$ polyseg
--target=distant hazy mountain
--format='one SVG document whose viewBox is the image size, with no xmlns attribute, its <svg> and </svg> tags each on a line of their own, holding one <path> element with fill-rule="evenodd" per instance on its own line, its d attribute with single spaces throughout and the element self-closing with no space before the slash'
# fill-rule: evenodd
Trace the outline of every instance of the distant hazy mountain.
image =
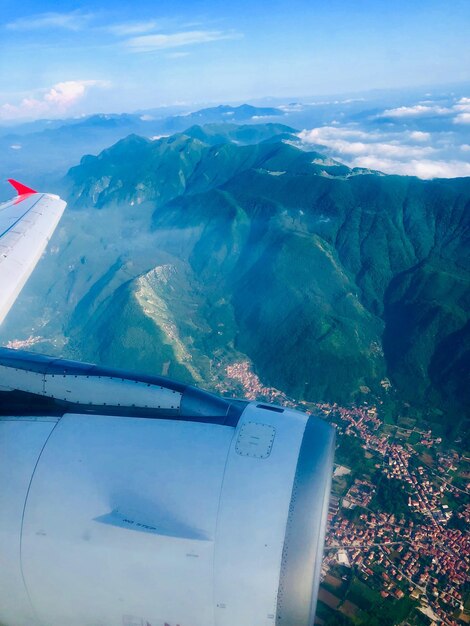
<svg viewBox="0 0 470 626">
<path fill-rule="evenodd" d="M 246 104 L 234 107 L 227 105 L 221 105 L 214 107 L 199 110 L 186 115 L 180 115 L 167 119 L 167 129 L 182 130 L 181 124 L 183 123 L 183 128 L 187 127 L 188 123 L 201 124 L 226 122 L 241 123 L 245 123 L 264 118 L 273 118 L 283 116 L 284 112 L 278 108 L 272 107 L 256 107 Z"/>
<path fill-rule="evenodd" d="M 188 131 L 153 141 L 133 134 L 95 157 L 87 156 L 70 171 L 65 182 L 69 206 L 49 252 L 1 333 L 0 339 L 36 335 L 49 338 L 40 348 L 94 361 L 180 376 L 212 386 L 220 382 L 225 365 L 248 356 L 261 379 L 298 399 L 346 401 L 368 397 L 367 393 L 387 394 L 418 407 L 460 415 L 468 402 L 470 353 L 469 233 L 470 178 L 423 181 L 413 177 L 387 176 L 375 171 L 349 168 L 316 152 L 306 152 L 293 145 L 292 129 L 276 124 L 249 126 L 192 126 Z M 393 390 L 384 392 L 389 377 Z M 31 328 L 31 311 L 37 311 Z"/>
<path fill-rule="evenodd" d="M 131 134 L 136 134 L 148 137 L 167 135 L 186 129 L 192 124 L 221 123 L 233 123 L 256 124 L 262 119 L 270 118 L 275 119 L 285 114 L 279 109 L 270 107 L 255 107 L 247 104 L 235 107 L 225 105 L 203 109 L 184 115 L 162 115 L 162 111 L 134 114 L 99 114 L 77 119 L 55 120 L 41 120 L 12 127 L 0 128 L 0 170 L 5 172 L 6 176 L 27 180 L 30 185 L 49 188 L 56 183 L 57 177 L 62 177 L 71 166 L 78 162 L 84 154 L 97 154 L 108 146 Z M 4 181 L 0 181 L 0 189 Z"/>
</svg>

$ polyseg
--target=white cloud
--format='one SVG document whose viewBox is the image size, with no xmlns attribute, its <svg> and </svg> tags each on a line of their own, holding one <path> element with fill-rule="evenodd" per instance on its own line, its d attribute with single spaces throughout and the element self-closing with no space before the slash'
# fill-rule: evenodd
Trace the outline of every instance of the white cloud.
<svg viewBox="0 0 470 626">
<path fill-rule="evenodd" d="M 80 11 L 73 11 L 64 13 L 54 12 L 50 12 L 33 15 L 34 16 L 20 18 L 7 24 L 6 27 L 11 30 L 22 30 L 20 31 L 60 28 L 68 30 L 76 31 L 80 30 L 86 26 L 92 16 L 91 14 L 86 14 Z"/>
<path fill-rule="evenodd" d="M 127 40 L 126 44 L 132 51 L 139 52 L 147 52 L 180 47 L 191 45 L 208 43 L 215 41 L 241 38 L 242 34 L 231 31 L 219 31 L 196 30 L 167 34 L 153 34 L 134 37 Z"/>
<path fill-rule="evenodd" d="M 337 139 L 366 140 L 380 139 L 384 137 L 384 133 L 374 132 L 367 132 L 351 124 L 346 126 L 324 126 L 315 128 L 311 130 L 303 130 L 300 134 L 301 138 L 311 143 L 319 143 L 322 139 L 331 140 Z M 339 124 L 336 120 L 334 123 Z"/>
<path fill-rule="evenodd" d="M 339 101 L 335 101 L 335 103 L 344 104 L 355 103 L 360 102 L 364 102 L 366 101 L 365 98 L 349 98 Z"/>
<path fill-rule="evenodd" d="M 464 97 L 457 101 L 453 108 L 458 113 L 454 119 L 454 123 L 463 124 L 470 124 L 470 98 Z"/>
<path fill-rule="evenodd" d="M 367 133 L 363 131 L 354 131 L 338 127 L 325 126 L 308 131 L 305 130 L 299 133 L 299 137 L 303 142 L 323 145 L 334 150 L 337 154 L 350 156 L 371 155 L 400 159 L 407 158 L 419 158 L 429 155 L 435 151 L 431 146 L 415 146 L 401 143 L 395 139 L 395 142 L 373 141 L 380 136 L 375 133 Z M 357 141 L 356 138 L 360 138 L 364 141 Z"/>
<path fill-rule="evenodd" d="M 36 95 L 24 98 L 17 104 L 3 103 L 0 107 L 0 119 L 7 120 L 30 118 L 35 119 L 43 117 L 60 115 L 66 112 L 84 98 L 91 87 L 104 87 L 109 85 L 106 81 L 92 80 L 63 81 L 56 84 L 48 90 L 44 90 Z"/>
<path fill-rule="evenodd" d="M 391 109 L 387 109 L 375 117 L 379 118 L 411 119 L 441 116 L 446 116 L 453 117 L 453 122 L 459 124 L 470 124 L 470 98 L 466 97 L 462 97 L 450 106 L 442 106 L 434 104 L 430 101 L 425 101 L 412 106 L 403 106 Z"/>
<path fill-rule="evenodd" d="M 423 142 L 428 141 L 431 139 L 431 135 L 429 132 L 417 131 L 411 131 L 409 135 L 409 138 L 414 141 Z"/>
<path fill-rule="evenodd" d="M 151 20 L 152 21 L 140 22 L 135 22 L 119 23 L 111 25 L 106 27 L 106 30 L 111 33 L 118 36 L 127 36 L 138 35 L 143 33 L 147 33 L 155 29 L 159 26 L 158 22 Z"/>
<path fill-rule="evenodd" d="M 351 165 L 355 167 L 364 167 L 372 169 L 377 169 L 389 174 L 412 175 L 423 179 L 440 178 L 449 178 L 470 176 L 470 163 L 462 161 L 445 161 L 421 160 L 411 159 L 410 161 L 402 162 L 391 159 L 382 158 L 373 156 L 355 158 Z"/>
<path fill-rule="evenodd" d="M 436 147 L 437 143 L 432 134 L 420 131 L 384 132 L 380 133 L 374 132 L 368 133 L 361 129 L 337 126 L 324 126 L 300 132 L 299 137 L 304 143 L 325 146 L 328 154 L 352 167 L 360 167 L 378 170 L 391 174 L 412 175 L 427 179 L 437 177 L 447 178 L 465 176 L 470 176 L 470 163 L 456 159 L 453 155 L 448 161 L 443 158 L 449 154 L 447 145 L 442 149 Z M 464 144 L 459 147 L 464 152 L 470 151 L 470 146 Z"/>
<path fill-rule="evenodd" d="M 447 115 L 452 113 L 452 109 L 435 105 L 428 105 L 418 104 L 413 106 L 402 106 L 397 108 L 384 110 L 381 114 L 377 116 L 381 118 L 386 117 L 390 118 L 417 117 L 433 117 L 437 115 Z"/>
</svg>

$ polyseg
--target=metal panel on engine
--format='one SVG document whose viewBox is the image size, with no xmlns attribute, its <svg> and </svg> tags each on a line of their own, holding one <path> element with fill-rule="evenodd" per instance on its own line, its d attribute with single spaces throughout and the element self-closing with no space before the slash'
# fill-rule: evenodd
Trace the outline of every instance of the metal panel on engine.
<svg viewBox="0 0 470 626">
<path fill-rule="evenodd" d="M 33 479 L 25 515 L 23 534 L 23 569 L 27 586 L 39 617 L 50 626 L 86 626 L 90 624 L 122 624 L 124 619 L 142 620 L 154 626 L 169 624 L 204 626 L 213 623 L 213 577 L 214 543 L 218 505 L 227 454 L 235 429 L 216 425 L 134 418 L 79 415 L 65 415 L 45 448 Z"/>
<path fill-rule="evenodd" d="M 247 407 L 241 417 L 238 436 L 234 439 L 227 463 L 221 497 L 216 540 L 215 571 L 216 626 L 253 625 L 274 626 L 283 547 L 293 483 L 299 451 L 307 419 L 307 415 L 287 410 L 276 412 L 257 407 L 254 403 Z"/>
<path fill-rule="evenodd" d="M 8 417 L 0 417 L 0 475 L 2 483 L 0 490 L 0 558 L 1 620 L 9 626 L 30 626 L 37 623 L 23 581 L 20 563 L 20 550 L 21 528 L 24 508 L 30 482 L 34 469 L 43 447 L 56 424 L 56 419 L 44 417 L 38 418 L 26 416 L 22 418 Z"/>
</svg>

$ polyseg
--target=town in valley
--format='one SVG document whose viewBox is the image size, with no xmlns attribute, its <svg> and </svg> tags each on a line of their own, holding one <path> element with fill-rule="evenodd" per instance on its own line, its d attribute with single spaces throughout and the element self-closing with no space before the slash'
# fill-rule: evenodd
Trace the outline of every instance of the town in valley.
<svg viewBox="0 0 470 626">
<path fill-rule="evenodd" d="M 226 366 L 225 392 L 235 389 L 249 399 L 263 399 L 315 413 L 336 427 L 337 437 L 336 460 L 329 511 L 329 519 L 316 620 L 316 624 L 325 626 L 418 624 L 456 626 L 470 622 L 470 541 L 468 531 L 470 520 L 470 457 L 459 440 L 449 442 L 433 428 L 423 428 L 415 418 L 390 415 L 380 404 L 364 401 L 348 408 L 336 404 L 296 402 L 278 390 L 263 385 L 246 360 Z M 387 379 L 382 382 L 385 392 L 391 385 Z"/>
</svg>

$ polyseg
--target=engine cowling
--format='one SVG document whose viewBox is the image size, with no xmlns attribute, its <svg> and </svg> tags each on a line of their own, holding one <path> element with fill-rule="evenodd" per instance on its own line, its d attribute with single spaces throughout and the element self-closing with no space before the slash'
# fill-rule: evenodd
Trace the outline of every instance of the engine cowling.
<svg viewBox="0 0 470 626">
<path fill-rule="evenodd" d="M 313 622 L 320 572 L 334 451 L 334 430 L 318 417 L 263 403 L 228 401 L 190 387 L 178 386 L 179 409 L 149 407 L 149 392 L 145 407 L 115 407 L 103 390 L 112 389 L 114 398 L 126 397 L 117 381 L 130 389 L 141 384 L 163 388 L 166 399 L 173 382 L 95 368 L 84 375 L 83 365 L 4 350 L 0 353 L 0 385 L 11 390 L 0 393 L 3 414 L 0 418 L 0 475 L 4 483 L 0 491 L 0 621 L 7 626 L 209 626 L 310 626 Z M 38 411 L 17 407 L 34 405 L 33 398 L 38 397 Z M 15 389 L 13 369 L 22 383 Z M 92 402 L 76 392 L 91 394 Z M 53 385 L 44 382 L 53 375 Z"/>
</svg>

